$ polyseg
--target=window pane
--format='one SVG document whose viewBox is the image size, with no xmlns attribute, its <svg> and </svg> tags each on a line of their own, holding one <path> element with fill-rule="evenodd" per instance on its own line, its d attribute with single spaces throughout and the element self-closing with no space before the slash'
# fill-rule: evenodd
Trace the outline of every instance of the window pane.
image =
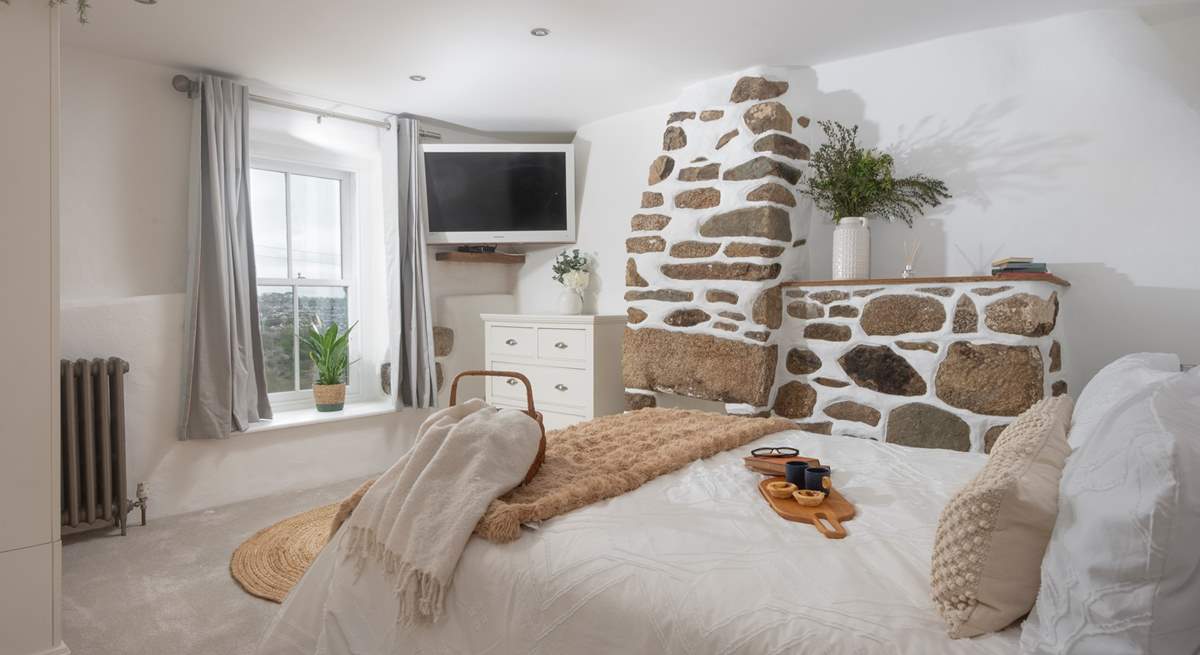
<svg viewBox="0 0 1200 655">
<path fill-rule="evenodd" d="M 260 328 L 263 346 L 268 392 L 291 391 L 296 390 L 295 377 L 293 303 L 293 292 L 291 287 L 267 286 L 259 286 L 258 297 Z"/>
<path fill-rule="evenodd" d="M 299 329 L 305 334 L 318 316 L 326 328 L 336 322 L 343 331 L 348 325 L 347 290 L 342 287 L 298 287 Z M 302 390 L 311 388 L 315 373 L 308 346 L 301 342 L 300 347 L 300 383 Z"/>
<path fill-rule="evenodd" d="M 251 215 L 257 276 L 268 278 L 287 278 L 287 241 L 286 188 L 285 175 L 279 172 L 256 169 L 252 169 L 250 176 Z"/>
<path fill-rule="evenodd" d="M 291 179 L 293 271 L 295 276 L 310 279 L 342 279 L 341 245 L 341 181 L 332 179 L 293 174 Z"/>
</svg>

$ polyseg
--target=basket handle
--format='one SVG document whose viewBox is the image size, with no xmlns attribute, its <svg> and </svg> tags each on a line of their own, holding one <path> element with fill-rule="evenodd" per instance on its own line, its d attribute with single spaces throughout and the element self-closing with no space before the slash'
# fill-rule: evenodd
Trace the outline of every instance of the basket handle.
<svg viewBox="0 0 1200 655">
<path fill-rule="evenodd" d="M 460 379 L 464 377 L 485 377 L 489 376 L 514 378 L 524 383 L 526 391 L 528 407 L 528 411 L 532 416 L 535 410 L 532 387 L 530 382 L 526 376 L 521 373 L 514 371 L 490 370 L 471 370 L 461 372 L 454 377 L 450 392 L 449 403 L 450 407 L 456 405 L 457 387 Z"/>
</svg>

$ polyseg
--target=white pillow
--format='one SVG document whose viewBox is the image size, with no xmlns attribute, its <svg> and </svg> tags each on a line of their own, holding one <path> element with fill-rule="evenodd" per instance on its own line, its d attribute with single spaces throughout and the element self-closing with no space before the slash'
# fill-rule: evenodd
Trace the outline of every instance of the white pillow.
<svg viewBox="0 0 1200 655">
<path fill-rule="evenodd" d="M 1120 358 L 1104 367 L 1089 381 L 1076 401 L 1068 442 L 1074 450 L 1091 434 L 1113 405 L 1154 383 L 1167 379 L 1180 373 L 1180 361 L 1177 355 L 1164 353 L 1135 353 Z"/>
<path fill-rule="evenodd" d="M 1060 487 L 1058 516 L 1041 569 L 1041 586 L 1035 606 L 1021 631 L 1021 653 L 1034 654 L 1126 655 L 1133 654 L 1191 654 L 1200 651 L 1200 371 L 1156 377 L 1153 370 L 1130 371 L 1131 380 L 1161 378 L 1124 393 L 1096 422 L 1092 431 L 1067 460 Z"/>
</svg>

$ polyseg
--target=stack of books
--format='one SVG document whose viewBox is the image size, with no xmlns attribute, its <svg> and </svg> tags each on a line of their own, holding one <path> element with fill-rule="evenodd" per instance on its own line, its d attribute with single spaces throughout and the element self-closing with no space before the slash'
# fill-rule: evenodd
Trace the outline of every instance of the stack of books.
<svg viewBox="0 0 1200 655">
<path fill-rule="evenodd" d="M 1033 258 L 1025 257 L 1006 257 L 992 262 L 992 275 L 997 276 L 1002 276 L 1013 273 L 1047 273 L 1047 268 L 1045 263 L 1034 262 Z"/>
</svg>

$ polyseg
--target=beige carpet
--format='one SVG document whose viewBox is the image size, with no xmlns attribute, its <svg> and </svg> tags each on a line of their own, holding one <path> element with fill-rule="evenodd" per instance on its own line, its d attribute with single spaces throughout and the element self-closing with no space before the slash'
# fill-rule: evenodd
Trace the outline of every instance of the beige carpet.
<svg viewBox="0 0 1200 655">
<path fill-rule="evenodd" d="M 149 526 L 131 526 L 127 537 L 108 533 L 92 533 L 64 538 L 62 586 L 63 596 L 63 637 L 74 655 L 252 655 L 270 620 L 279 612 L 279 605 L 247 594 L 230 575 L 230 554 L 245 540 L 266 526 L 310 508 L 337 502 L 349 495 L 362 482 L 361 478 L 316 489 L 280 494 L 185 515 L 159 517 L 151 509 Z M 0 652 L 4 651 L 4 640 L 0 634 Z"/>
<path fill-rule="evenodd" d="M 230 562 L 230 573 L 246 592 L 263 599 L 280 603 L 300 579 L 328 541 L 331 531 L 332 521 L 339 508 L 339 503 L 322 506 L 285 519 L 259 531 L 235 550 Z"/>
</svg>

